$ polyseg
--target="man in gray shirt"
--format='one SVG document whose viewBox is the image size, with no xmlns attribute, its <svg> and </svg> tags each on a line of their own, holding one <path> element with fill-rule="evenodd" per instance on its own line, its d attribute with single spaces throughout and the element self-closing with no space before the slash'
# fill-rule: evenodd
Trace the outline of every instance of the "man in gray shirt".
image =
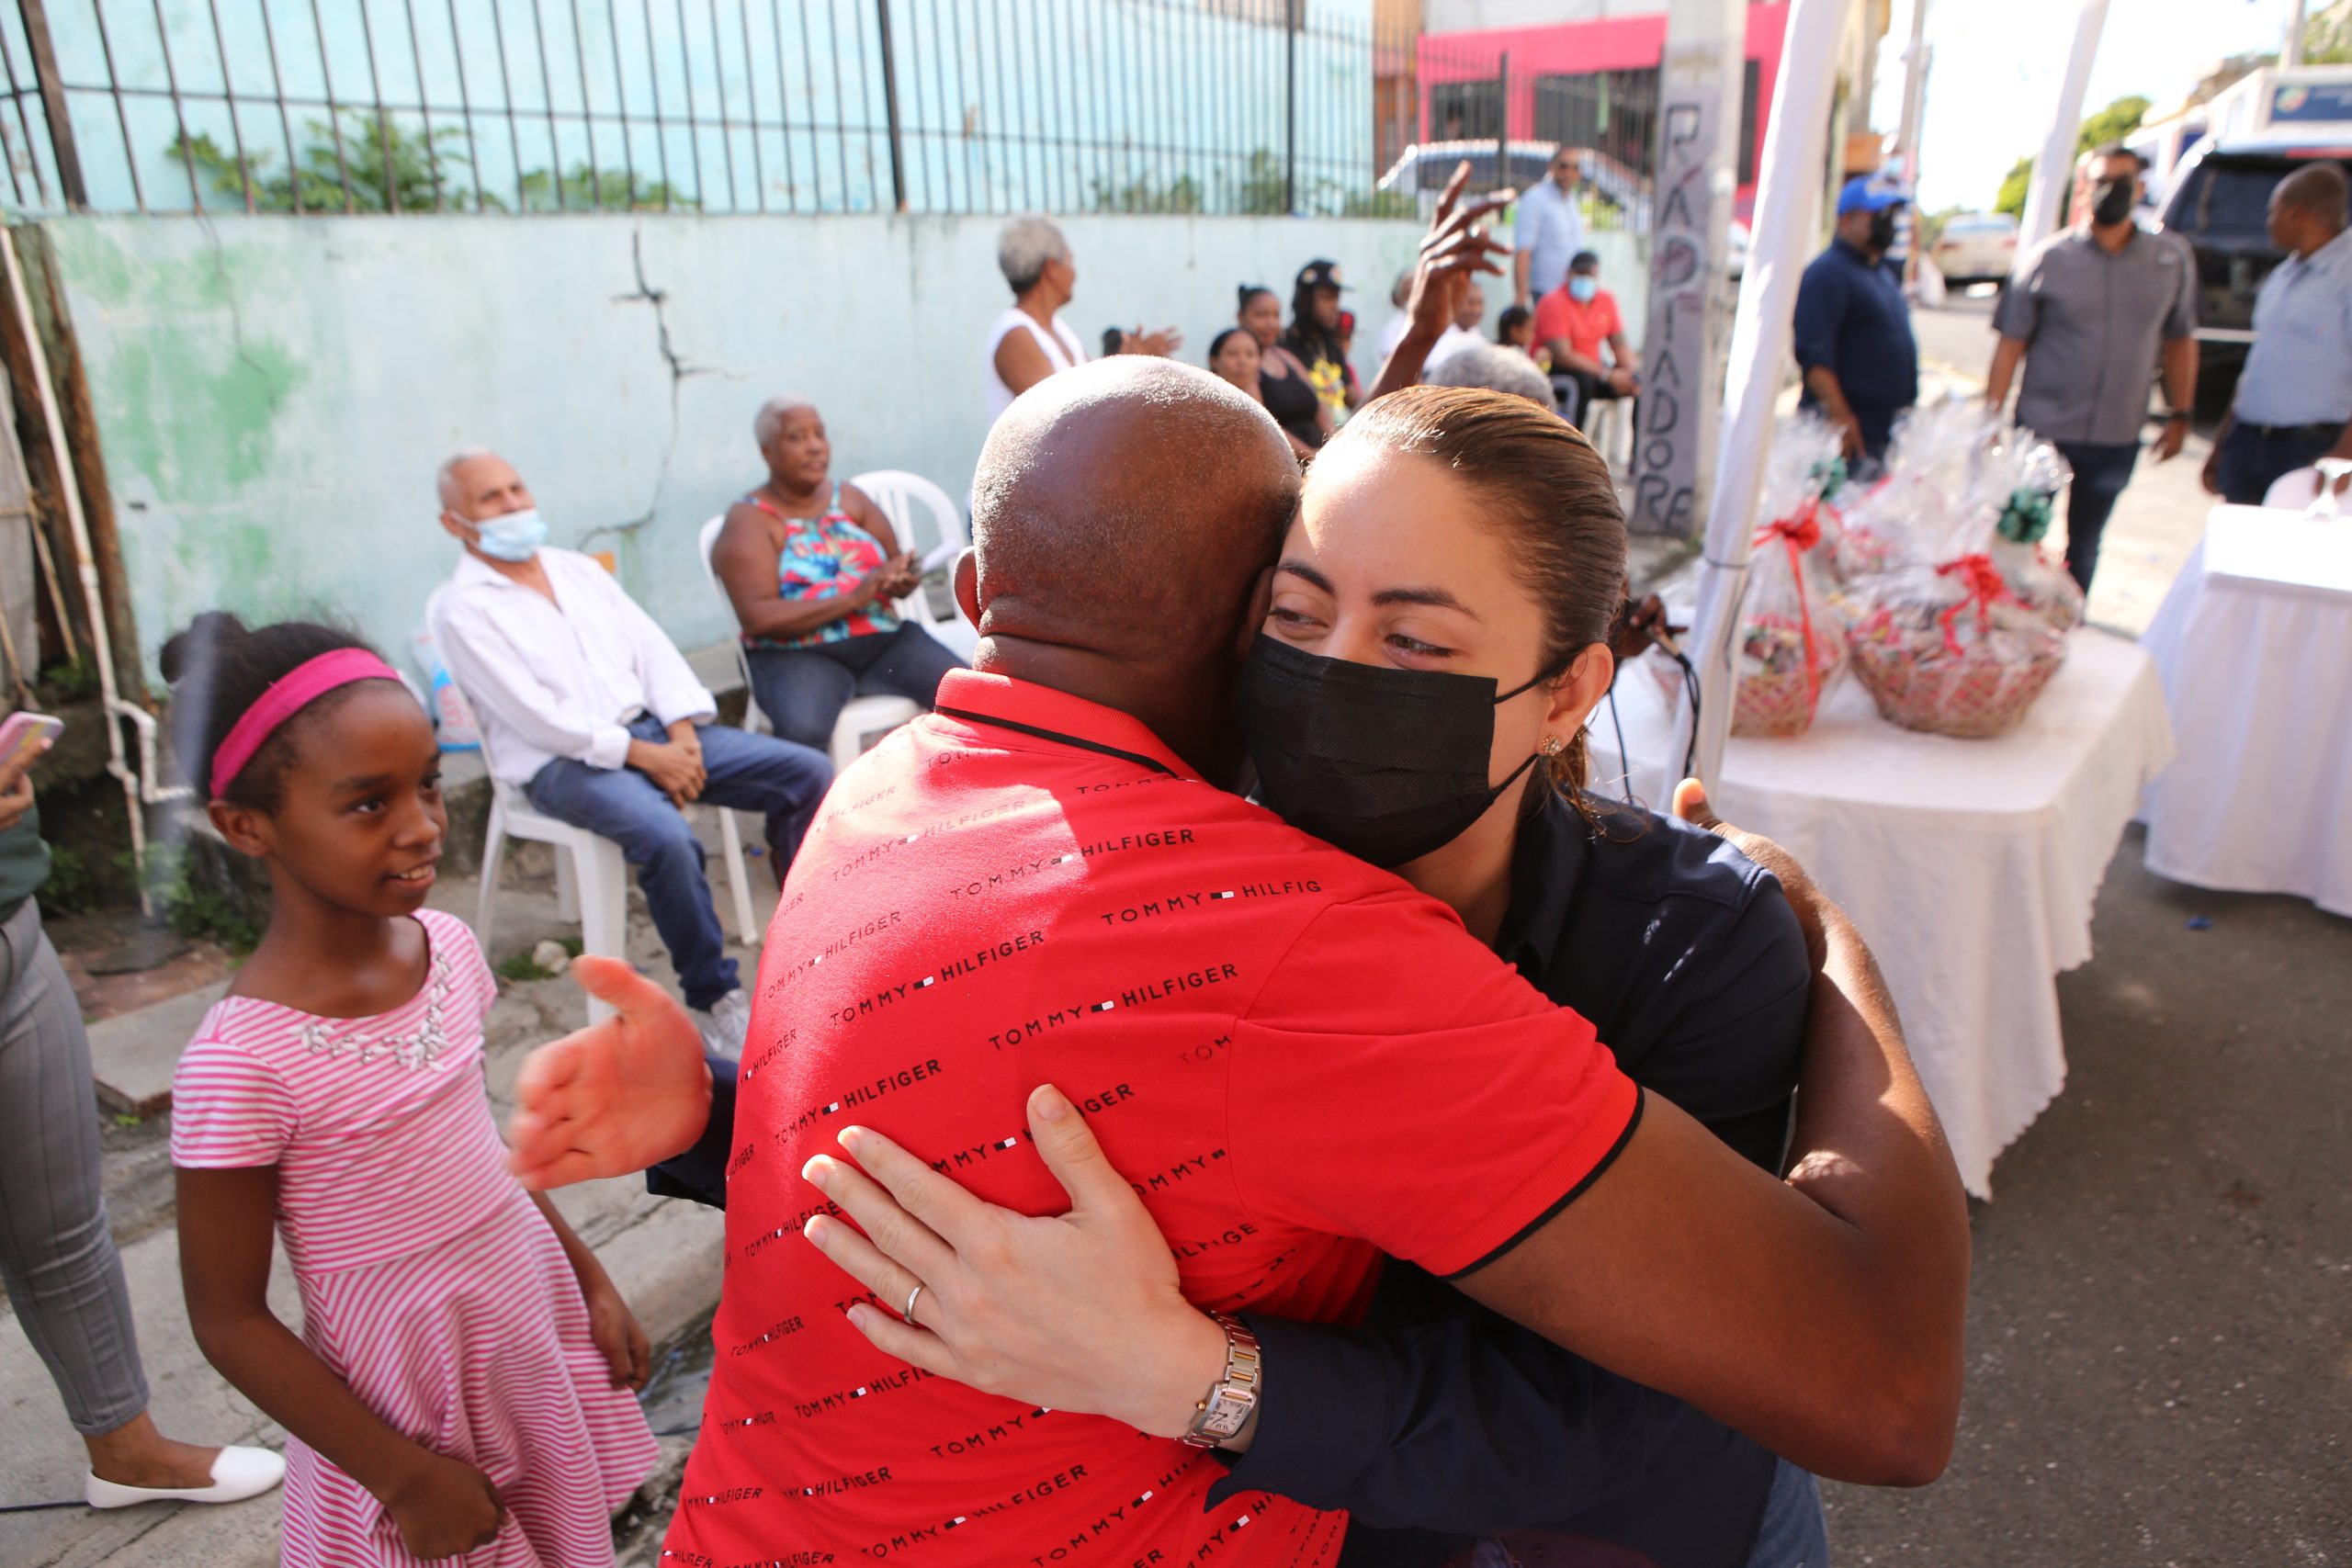
<svg viewBox="0 0 2352 1568">
<path fill-rule="evenodd" d="M 1993 322 L 1999 338 L 1987 378 L 1986 401 L 1996 413 L 2004 409 L 2021 358 L 2026 363 L 2015 419 L 2055 445 L 2075 470 L 2068 502 L 2067 569 L 2087 593 L 2104 526 L 2134 467 L 2147 412 L 2149 384 L 2161 355 L 2166 417 L 2154 448 L 2160 463 L 2177 455 L 2185 439 L 2197 376 L 2194 256 L 2176 236 L 2142 231 L 2132 218 L 2145 164 L 2129 149 L 2112 143 L 2098 150 L 2089 169 L 2091 204 L 2087 223 L 2055 235 L 2025 256 L 1996 309 Z"/>
</svg>

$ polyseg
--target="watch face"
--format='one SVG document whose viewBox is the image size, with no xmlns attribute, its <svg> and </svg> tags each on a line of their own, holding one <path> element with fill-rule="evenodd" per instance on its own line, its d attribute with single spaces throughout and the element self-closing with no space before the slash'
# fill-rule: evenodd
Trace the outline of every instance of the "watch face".
<svg viewBox="0 0 2352 1568">
<path fill-rule="evenodd" d="M 1203 1434 L 1220 1441 L 1237 1435 L 1246 1421 L 1250 1406 L 1249 1402 L 1234 1398 L 1221 1390 L 1201 1420 L 1200 1428 Z"/>
</svg>

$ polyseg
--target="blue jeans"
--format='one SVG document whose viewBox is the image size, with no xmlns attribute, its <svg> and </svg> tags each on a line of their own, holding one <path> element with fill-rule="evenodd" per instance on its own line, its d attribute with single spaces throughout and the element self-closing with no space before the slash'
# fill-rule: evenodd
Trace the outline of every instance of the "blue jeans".
<svg viewBox="0 0 2352 1568">
<path fill-rule="evenodd" d="M 706 876 L 704 849 L 682 813 L 648 776 L 630 769 L 603 770 L 568 758 L 546 764 L 530 781 L 526 793 L 537 810 L 617 842 L 637 874 L 652 919 L 676 967 L 686 1006 L 704 1010 L 740 986 L 737 964 L 725 951 L 725 940 Z M 825 753 L 782 739 L 709 724 L 697 730 L 707 778 L 701 803 L 762 813 L 779 883 L 833 774 Z M 649 715 L 628 726 L 634 738 L 657 743 L 667 740 L 666 728 Z"/>
<path fill-rule="evenodd" d="M 2259 505 L 2274 482 L 2285 474 L 2310 466 L 2332 448 L 2344 427 L 2339 423 L 2257 429 L 2235 423 L 2222 440 L 2219 454 L 2218 479 L 2223 500 L 2234 504 Z"/>
<path fill-rule="evenodd" d="M 965 667 L 956 655 L 920 626 L 903 625 L 894 632 L 865 634 L 808 647 L 786 649 L 756 648 L 748 650 L 750 678 L 758 704 L 779 736 L 829 752 L 833 728 L 844 706 L 855 696 L 884 694 L 904 696 L 929 709 L 945 671 Z"/>
<path fill-rule="evenodd" d="M 1784 1461 L 1780 1461 L 1747 1568 L 1826 1568 L 1829 1559 L 1826 1525 L 1817 1481 L 1812 1474 Z"/>
<path fill-rule="evenodd" d="M 2095 570 L 2104 527 L 2134 468 L 2139 448 L 2138 444 L 2054 443 L 2075 472 L 2068 494 L 2066 565 L 2071 575 L 2087 595 Z"/>
</svg>

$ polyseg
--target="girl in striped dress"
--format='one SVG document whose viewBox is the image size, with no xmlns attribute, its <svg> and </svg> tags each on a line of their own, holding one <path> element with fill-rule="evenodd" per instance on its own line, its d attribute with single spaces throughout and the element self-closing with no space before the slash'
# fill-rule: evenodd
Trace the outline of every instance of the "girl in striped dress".
<svg viewBox="0 0 2352 1568">
<path fill-rule="evenodd" d="M 266 937 L 200 1025 L 175 1075 L 172 1144 L 185 1291 L 198 1342 L 218 1371 L 289 1432 L 282 1561 L 356 1568 L 458 1558 L 470 1568 L 570 1568 L 614 1562 L 609 1518 L 653 1467 L 656 1445 L 632 1393 L 647 1378 L 647 1341 L 596 1259 L 549 1204 L 512 1179 L 486 1099 L 481 1031 L 494 985 L 468 927 L 425 905 L 446 832 L 437 750 L 427 716 L 387 665 L 345 633 L 295 622 L 254 630 L 215 614 L 164 648 L 178 756 L 209 788 L 209 818 L 232 847 L 266 865 L 274 893 Z M 300 1337 L 282 1325 L 267 1298 L 273 1228 L 283 1237 L 303 1305 Z"/>
</svg>

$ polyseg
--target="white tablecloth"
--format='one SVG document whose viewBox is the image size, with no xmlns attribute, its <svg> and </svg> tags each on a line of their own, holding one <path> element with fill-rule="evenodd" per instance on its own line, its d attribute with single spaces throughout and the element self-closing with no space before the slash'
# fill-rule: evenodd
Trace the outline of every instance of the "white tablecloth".
<svg viewBox="0 0 2352 1568">
<path fill-rule="evenodd" d="M 2087 629 L 2072 634 L 2068 660 L 2015 732 L 1993 741 L 1919 734 L 1886 723 L 1850 676 L 1825 695 L 1813 729 L 1793 739 L 1733 739 L 1712 798 L 1720 816 L 1788 847 L 1854 919 L 1876 953 L 1899 1008 L 1910 1046 L 1971 1194 L 1989 1197 L 1992 1161 L 2063 1088 L 2065 1069 L 2054 976 L 2090 958 L 2092 907 L 2106 868 L 2147 784 L 2173 751 L 2161 689 L 2148 658 L 2132 643 Z M 1648 670 L 1632 668 L 1620 679 L 1616 696 L 1638 796 L 1664 810 L 1673 784 L 1664 765 L 1669 710 Z M 1607 705 L 1591 720 L 1596 777 L 1608 788 L 1622 770 Z"/>
<path fill-rule="evenodd" d="M 2220 507 L 2142 640 L 2158 670 L 2180 746 L 2180 757 L 2148 791 L 2146 864 L 2167 878 L 2223 891 L 2292 893 L 2339 915 L 2352 916 L 2352 517 L 2330 521 L 2251 507 Z"/>
</svg>

